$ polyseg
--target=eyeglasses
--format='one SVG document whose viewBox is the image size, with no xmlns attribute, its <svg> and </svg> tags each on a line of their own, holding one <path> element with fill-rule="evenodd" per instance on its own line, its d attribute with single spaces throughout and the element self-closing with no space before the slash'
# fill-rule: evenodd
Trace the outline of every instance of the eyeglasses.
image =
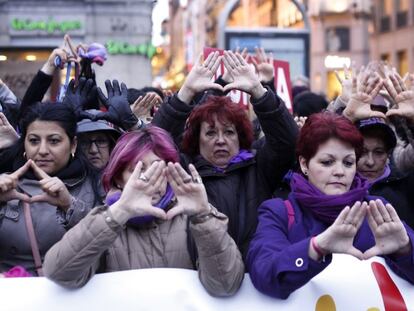
<svg viewBox="0 0 414 311">
<path fill-rule="evenodd" d="M 109 145 L 110 143 L 108 139 L 99 138 L 97 139 L 92 139 L 94 140 L 88 139 L 84 139 L 80 140 L 80 144 L 81 148 L 85 149 L 89 149 L 93 143 L 99 148 L 104 148 L 109 147 Z"/>
</svg>

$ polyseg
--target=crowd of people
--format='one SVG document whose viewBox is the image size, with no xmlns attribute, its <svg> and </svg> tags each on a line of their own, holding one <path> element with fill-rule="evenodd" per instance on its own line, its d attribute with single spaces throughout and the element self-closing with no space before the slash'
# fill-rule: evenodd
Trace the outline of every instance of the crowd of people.
<svg viewBox="0 0 414 311">
<path fill-rule="evenodd" d="M 0 273 L 5 277 L 44 276 L 65 287 L 81 288 L 97 273 L 134 269 L 167 267 L 197 270 L 201 284 L 212 296 L 230 296 L 237 292 L 247 271 L 256 289 L 268 295 L 284 299 L 327 267 L 336 253 L 348 254 L 362 260 L 381 255 L 393 272 L 414 284 L 414 191 L 414 74 L 401 76 L 386 64 L 373 62 L 362 68 L 344 68 L 344 75 L 337 75 L 343 91 L 331 104 L 322 96 L 311 92 L 306 77 L 293 86 L 293 115 L 275 92 L 273 58 L 260 47 L 251 55 L 245 51 L 212 52 L 205 58 L 201 54 L 177 93 L 164 92 L 156 88 L 133 89 L 116 80 L 105 80 L 106 93 L 96 85 L 92 59 L 72 58 L 63 47 L 54 50 L 32 81 L 21 101 L 0 80 L 0 250 Z M 58 100 L 42 101 L 55 75 L 68 62 L 79 62 L 80 74 L 63 88 Z M 249 114 L 226 95 L 233 89 L 249 93 Z M 217 70 L 222 63 L 226 73 L 214 80 Z"/>
</svg>

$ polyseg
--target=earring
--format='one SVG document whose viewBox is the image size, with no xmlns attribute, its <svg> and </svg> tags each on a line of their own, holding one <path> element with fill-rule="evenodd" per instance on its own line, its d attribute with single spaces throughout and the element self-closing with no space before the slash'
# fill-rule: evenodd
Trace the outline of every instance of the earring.
<svg viewBox="0 0 414 311">
<path fill-rule="evenodd" d="M 308 175 L 308 171 L 304 171 L 303 173 L 306 177 Z"/>
<path fill-rule="evenodd" d="M 73 151 L 71 154 L 72 158 L 74 158 L 75 157 L 75 153 Z"/>
<path fill-rule="evenodd" d="M 26 160 L 26 152 L 25 153 L 24 151 L 23 156 Z"/>
</svg>

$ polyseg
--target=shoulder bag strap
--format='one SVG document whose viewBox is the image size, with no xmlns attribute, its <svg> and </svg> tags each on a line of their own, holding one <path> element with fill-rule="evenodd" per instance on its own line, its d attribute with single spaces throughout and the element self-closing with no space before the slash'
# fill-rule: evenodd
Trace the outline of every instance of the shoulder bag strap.
<svg viewBox="0 0 414 311">
<path fill-rule="evenodd" d="M 25 222 L 28 235 L 30 242 L 32 253 L 35 263 L 35 267 L 39 276 L 43 276 L 42 263 L 40 254 L 33 225 L 32 217 L 31 216 L 30 205 L 26 202 L 22 202 L 23 204 L 25 218 Z"/>
<path fill-rule="evenodd" d="M 289 200 L 285 200 L 284 202 L 287 210 L 288 222 L 288 229 L 289 231 L 294 222 L 295 218 L 295 213 L 292 205 L 290 201 Z"/>
</svg>

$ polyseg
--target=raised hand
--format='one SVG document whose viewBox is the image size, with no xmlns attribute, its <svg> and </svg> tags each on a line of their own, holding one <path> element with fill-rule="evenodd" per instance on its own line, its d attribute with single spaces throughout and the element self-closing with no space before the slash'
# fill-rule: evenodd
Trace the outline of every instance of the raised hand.
<svg viewBox="0 0 414 311">
<path fill-rule="evenodd" d="M 0 112 L 0 149 L 3 149 L 8 147 L 14 144 L 19 138 L 19 136 L 15 130 L 11 125 L 8 120 L 4 114 Z"/>
<path fill-rule="evenodd" d="M 13 199 L 21 200 L 26 202 L 30 202 L 30 198 L 27 194 L 19 192 L 16 189 L 20 177 L 22 177 L 27 170 L 31 167 L 32 160 L 28 160 L 25 164 L 14 172 L 10 174 L 0 174 L 0 202 L 6 202 L 10 200 L 15 200 Z"/>
<path fill-rule="evenodd" d="M 225 68 L 224 67 L 224 72 L 222 78 L 225 82 L 229 83 L 234 81 L 234 80 L 229 71 Z M 241 53 L 241 55 L 247 62 L 248 57 L 249 57 L 247 48 L 244 48 Z M 235 52 L 236 54 L 240 53 L 240 49 L 241 48 L 237 47 Z"/>
<path fill-rule="evenodd" d="M 144 122 L 149 123 L 145 121 L 151 121 L 151 109 L 156 106 L 161 104 L 160 99 L 160 97 L 153 93 L 148 93 L 144 95 L 146 96 L 139 96 L 136 100 L 131 106 L 131 109 L 137 118 L 144 120 Z"/>
<path fill-rule="evenodd" d="M 190 175 L 183 169 L 179 163 L 168 163 L 167 177 L 168 181 L 176 196 L 178 204 L 167 212 L 167 218 L 171 219 L 180 214 L 184 214 L 191 216 L 204 213 L 209 210 L 209 206 L 206 191 L 201 178 L 195 168 L 192 164 L 189 165 Z"/>
<path fill-rule="evenodd" d="M 371 110 L 371 106 L 370 106 L 382 87 L 383 83 L 378 73 L 374 73 L 371 71 L 364 70 L 360 75 L 360 79 L 355 75 L 353 75 L 352 80 L 352 94 L 350 99 L 344 111 L 343 110 L 343 115 L 353 122 L 364 119 L 372 117 L 376 117 L 385 118 L 385 116 L 382 112 Z"/>
<path fill-rule="evenodd" d="M 67 90 L 63 99 L 63 103 L 73 108 L 77 116 L 78 120 L 85 118 L 93 119 L 92 115 L 83 110 L 86 106 L 86 104 L 90 102 L 96 98 L 96 93 L 97 87 L 92 79 L 87 79 L 82 76 L 79 80 L 77 87 L 75 85 L 75 81 L 76 80 L 72 79 L 69 84 Z"/>
<path fill-rule="evenodd" d="M 199 58 L 197 62 L 193 67 L 187 77 L 183 85 L 179 91 L 177 95 L 180 100 L 188 104 L 189 104 L 197 92 L 201 92 L 208 89 L 215 89 L 223 92 L 222 86 L 213 82 L 212 79 L 220 65 L 221 57 L 219 56 L 219 52 L 215 51 L 217 52 L 210 53 L 207 58 L 203 62 L 203 54 L 200 54 Z"/>
<path fill-rule="evenodd" d="M 78 62 L 78 60 L 67 51 L 63 48 L 55 48 L 49 56 L 48 59 L 41 69 L 41 71 L 49 75 L 51 75 L 58 69 L 63 69 L 66 63 L 71 62 Z M 59 59 L 59 63 L 55 63 L 55 59 Z"/>
<path fill-rule="evenodd" d="M 166 219 L 167 215 L 163 210 L 152 205 L 152 198 L 159 190 L 166 180 L 165 173 L 165 162 L 161 161 L 153 162 L 149 168 L 143 173 L 143 163 L 139 160 L 123 189 L 120 199 L 109 207 L 114 218 L 118 223 L 122 224 L 126 223 L 128 219 L 133 217 L 150 215 L 162 219 Z"/>
<path fill-rule="evenodd" d="M 256 99 L 262 97 L 266 93 L 266 89 L 261 85 L 259 78 L 256 74 L 254 70 L 246 61 L 240 54 L 235 54 L 231 51 L 224 51 L 224 56 L 223 61 L 226 68 L 232 76 L 234 81 L 224 87 L 224 92 L 236 89 L 249 93 L 252 97 Z"/>
<path fill-rule="evenodd" d="M 414 74 L 410 74 L 406 75 L 406 84 L 403 80 L 398 73 L 389 73 L 387 78 L 384 82 L 384 85 L 387 90 L 389 94 L 396 104 L 395 108 L 389 110 L 386 114 L 387 117 L 392 116 L 400 116 L 414 121 Z"/>
<path fill-rule="evenodd" d="M 107 109 L 107 111 L 98 113 L 93 120 L 99 119 L 103 119 L 108 121 L 126 130 L 132 129 L 136 126 L 138 122 L 137 118 L 132 111 L 127 98 L 127 87 L 123 82 L 119 87 L 119 82 L 116 80 L 111 81 L 106 79 L 105 84 L 107 91 L 108 97 L 105 96 L 100 88 L 98 88 L 98 95 L 102 103 Z"/>
<path fill-rule="evenodd" d="M 295 115 L 294 120 L 296 123 L 299 129 L 301 129 L 305 123 L 307 119 L 307 117 L 300 117 L 296 116 Z"/>
<path fill-rule="evenodd" d="M 252 58 L 253 65 L 254 65 L 256 69 L 259 76 L 259 80 L 264 82 L 268 82 L 272 80 L 274 77 L 274 73 L 273 54 L 269 52 L 269 55 L 266 55 L 265 50 L 262 48 L 255 47 L 256 54 L 256 58 Z"/>
<path fill-rule="evenodd" d="M 366 251 L 363 255 L 365 260 L 374 256 L 381 255 L 388 255 L 392 254 L 399 255 L 405 255 L 411 253 L 411 247 L 410 240 L 406 231 L 394 208 L 389 204 L 384 204 L 381 200 L 369 201 L 368 214 L 367 212 L 368 219 L 368 223 L 374 236 L 376 245 Z"/>
<path fill-rule="evenodd" d="M 344 208 L 337 218 L 334 223 L 323 232 L 315 237 L 317 243 L 324 252 L 329 253 L 340 253 L 349 254 L 359 259 L 363 259 L 363 255 L 362 252 L 353 246 L 354 237 L 362 224 L 366 214 L 367 208 L 367 202 L 355 202 L 351 209 L 349 206 Z"/>
<path fill-rule="evenodd" d="M 338 72 L 335 69 L 335 74 L 338 81 L 341 85 L 342 89 L 341 95 L 340 96 L 343 101 L 347 103 L 350 99 L 352 94 L 352 84 L 353 78 L 352 80 L 353 75 L 357 75 L 356 69 L 355 66 L 352 66 L 352 70 L 351 72 L 350 68 L 345 65 L 344 65 L 343 69 L 344 73 L 344 78 L 341 78 Z"/>
<path fill-rule="evenodd" d="M 33 202 L 46 202 L 51 205 L 56 206 L 62 210 L 66 212 L 70 208 L 72 200 L 71 195 L 63 182 L 57 177 L 52 177 L 50 176 L 40 168 L 31 160 L 31 167 L 33 171 L 37 177 L 40 181 L 40 186 L 44 193 L 37 195 L 33 196 L 30 201 Z"/>
</svg>

